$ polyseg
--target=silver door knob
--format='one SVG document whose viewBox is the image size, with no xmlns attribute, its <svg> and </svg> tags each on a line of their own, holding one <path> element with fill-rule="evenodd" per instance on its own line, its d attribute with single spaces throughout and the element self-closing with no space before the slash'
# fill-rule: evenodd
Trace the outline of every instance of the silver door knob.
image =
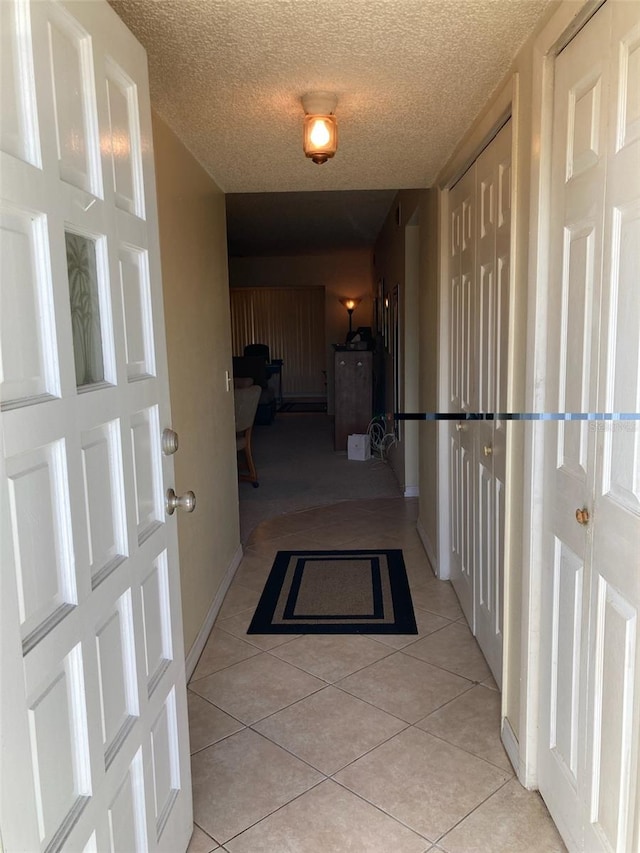
<svg viewBox="0 0 640 853">
<path fill-rule="evenodd" d="M 459 422 L 460 423 L 456 423 L 455 427 L 457 432 L 467 431 L 467 426 Z"/>
<path fill-rule="evenodd" d="M 182 509 L 187 512 L 193 512 L 196 506 L 196 497 L 193 491 L 187 491 L 184 495 L 178 496 L 172 488 L 169 488 L 166 493 L 166 511 L 168 515 L 172 515 L 177 508 Z"/>
<path fill-rule="evenodd" d="M 493 449 L 491 445 L 484 445 L 483 450 L 484 456 L 487 457 L 491 456 L 493 452 Z"/>
<path fill-rule="evenodd" d="M 179 445 L 178 433 L 168 427 L 163 430 L 161 442 L 163 454 L 167 456 L 171 455 L 177 452 Z"/>
</svg>

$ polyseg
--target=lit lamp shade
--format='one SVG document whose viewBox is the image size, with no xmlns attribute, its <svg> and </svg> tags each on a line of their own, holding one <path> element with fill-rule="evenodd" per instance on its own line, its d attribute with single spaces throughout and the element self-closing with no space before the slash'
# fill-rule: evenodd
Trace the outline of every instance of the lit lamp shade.
<svg viewBox="0 0 640 853">
<path fill-rule="evenodd" d="M 334 115 L 319 115 L 306 115 L 304 121 L 304 134 L 303 147 L 306 156 L 312 159 L 314 163 L 322 164 L 335 155 L 337 148 L 337 122 Z"/>
</svg>

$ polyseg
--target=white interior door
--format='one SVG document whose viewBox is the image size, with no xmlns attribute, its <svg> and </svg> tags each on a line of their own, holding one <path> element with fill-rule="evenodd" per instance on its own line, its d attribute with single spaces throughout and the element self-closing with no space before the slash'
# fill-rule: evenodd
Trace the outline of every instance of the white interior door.
<svg viewBox="0 0 640 853">
<path fill-rule="evenodd" d="M 450 193 L 449 295 L 450 317 L 450 411 L 460 413 L 461 421 L 449 423 L 451 579 L 468 622 L 490 666 L 498 685 L 502 683 L 506 423 L 502 421 L 465 420 L 467 413 L 493 413 L 506 411 L 511 215 L 511 122 L 507 122 Z"/>
<path fill-rule="evenodd" d="M 475 339 L 475 225 L 476 219 L 475 168 L 471 167 L 450 192 L 449 289 L 450 331 L 449 405 L 451 412 L 459 412 L 462 420 L 449 422 L 448 448 L 450 481 L 450 506 L 449 510 L 451 551 L 450 574 L 452 583 L 471 629 L 475 631 L 473 552 L 474 548 L 473 531 L 473 425 L 463 420 L 468 412 L 476 412 Z"/>
<path fill-rule="evenodd" d="M 476 226 L 476 360 L 478 411 L 482 413 L 506 413 L 511 221 L 511 122 L 507 122 L 476 162 L 477 221 Z M 506 420 L 490 420 L 473 423 L 475 475 L 474 526 L 474 603 L 475 635 L 499 686 L 502 682 L 503 646 L 503 616 L 506 450 Z"/>
<path fill-rule="evenodd" d="M 172 483 L 172 460 L 161 455 L 161 431 L 170 421 L 146 54 L 106 2 L 2 1 L 2 121 L 0 139 L 2 442 L 0 492 L 2 523 L 0 736 L 2 745 L 0 820 L 5 851 L 184 851 L 192 829 L 176 523 L 164 513 L 164 488 Z"/>
<path fill-rule="evenodd" d="M 542 594 L 539 772 L 539 787 L 571 851 L 630 851 L 640 847 L 638 793 L 638 732 L 640 725 L 640 690 L 638 646 L 638 613 L 640 606 L 640 425 L 637 420 L 604 423 L 570 422 L 548 427 L 545 473 L 545 559 Z M 640 102 L 638 98 L 640 70 L 640 3 L 607 2 L 556 59 L 552 164 L 548 352 L 548 407 L 562 412 L 640 412 L 640 252 Z"/>
</svg>

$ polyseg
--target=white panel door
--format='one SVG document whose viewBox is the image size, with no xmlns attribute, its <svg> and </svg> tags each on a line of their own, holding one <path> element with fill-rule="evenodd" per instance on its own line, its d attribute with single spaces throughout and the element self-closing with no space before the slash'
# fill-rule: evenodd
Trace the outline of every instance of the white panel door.
<svg viewBox="0 0 640 853">
<path fill-rule="evenodd" d="M 474 294 L 475 286 L 475 223 L 476 215 L 475 192 L 475 168 L 471 167 L 450 192 L 449 286 L 450 332 L 450 412 L 459 412 L 463 419 L 468 412 L 476 411 Z M 462 420 L 449 422 L 448 449 L 450 480 L 450 564 L 451 580 L 466 618 L 474 631 L 473 510 L 473 425 Z"/>
<path fill-rule="evenodd" d="M 460 422 L 450 422 L 449 435 L 451 579 L 467 620 L 500 686 L 502 681 L 506 423 L 502 421 L 465 420 L 467 414 L 506 412 L 511 216 L 511 124 L 509 120 L 450 192 L 449 255 L 450 359 L 450 412 L 460 412 Z"/>
<path fill-rule="evenodd" d="M 476 162 L 477 221 L 476 226 L 476 363 L 478 411 L 482 413 L 504 413 L 506 409 L 511 217 L 511 122 L 507 122 Z M 498 685 L 502 685 L 503 641 L 503 621 L 506 424 L 504 420 L 479 421 L 473 425 L 474 451 L 474 599 L 475 635 Z"/>
<path fill-rule="evenodd" d="M 542 591 L 539 787 L 571 851 L 626 851 L 639 849 L 638 758 L 640 699 L 638 613 L 640 606 L 640 425 L 638 421 L 570 422 L 547 427 L 544 533 L 546 554 Z M 559 411 L 639 413 L 640 409 L 640 297 L 638 293 L 640 229 L 640 3 L 606 3 L 556 60 L 551 207 L 551 267 L 548 340 L 549 388 L 548 407 Z"/>
<path fill-rule="evenodd" d="M 164 489 L 173 483 L 172 459 L 161 456 L 161 432 L 170 422 L 146 54 L 106 2 L 2 1 L 2 121 L 0 137 L 0 285 L 0 386 L 2 414 L 1 499 L 1 763 L 0 822 L 5 853 L 48 851 L 178 851 L 186 849 L 192 826 L 176 524 L 164 511 Z"/>
</svg>

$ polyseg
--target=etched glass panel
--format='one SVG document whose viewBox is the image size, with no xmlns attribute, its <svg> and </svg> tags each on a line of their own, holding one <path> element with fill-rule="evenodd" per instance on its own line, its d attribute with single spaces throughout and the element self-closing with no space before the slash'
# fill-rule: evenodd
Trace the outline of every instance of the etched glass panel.
<svg viewBox="0 0 640 853">
<path fill-rule="evenodd" d="M 66 231 L 65 235 L 71 311 L 74 354 L 77 386 L 81 387 L 103 382 L 105 378 L 100 312 L 99 291 L 95 240 Z"/>
</svg>

